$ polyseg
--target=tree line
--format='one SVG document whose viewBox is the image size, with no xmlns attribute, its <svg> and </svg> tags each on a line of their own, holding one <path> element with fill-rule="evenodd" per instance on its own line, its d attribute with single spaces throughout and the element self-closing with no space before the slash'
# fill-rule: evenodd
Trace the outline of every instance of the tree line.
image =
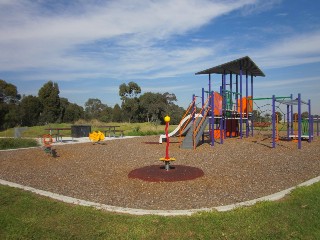
<svg viewBox="0 0 320 240">
<path fill-rule="evenodd" d="M 112 108 L 106 104 L 102 103 L 100 99 L 94 98 L 89 98 L 83 107 L 71 102 L 66 98 L 59 97 L 60 92 L 58 84 L 51 81 L 49 81 L 40 88 L 37 96 L 29 95 L 25 96 L 18 93 L 16 86 L 12 84 L 0 79 L 0 128 L 1 130 L 18 126 L 28 126 L 45 125 L 51 123 L 73 123 L 80 119 L 89 120 L 96 119 L 103 122 L 150 122 L 163 123 L 163 118 L 166 114 L 170 115 L 172 124 L 178 124 L 185 110 L 174 103 L 177 101 L 175 94 L 166 92 L 165 94 L 148 92 L 141 94 L 141 87 L 135 82 L 124 83 L 119 86 L 119 96 L 121 100 L 121 105 L 117 104 Z"/>
</svg>

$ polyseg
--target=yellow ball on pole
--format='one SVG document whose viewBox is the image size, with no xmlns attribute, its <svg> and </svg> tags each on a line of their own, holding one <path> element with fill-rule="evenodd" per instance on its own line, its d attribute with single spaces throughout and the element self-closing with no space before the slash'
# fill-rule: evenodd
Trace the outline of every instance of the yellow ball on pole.
<svg viewBox="0 0 320 240">
<path fill-rule="evenodd" d="M 164 117 L 164 120 L 166 123 L 170 122 L 170 117 L 167 115 L 168 116 Z"/>
</svg>

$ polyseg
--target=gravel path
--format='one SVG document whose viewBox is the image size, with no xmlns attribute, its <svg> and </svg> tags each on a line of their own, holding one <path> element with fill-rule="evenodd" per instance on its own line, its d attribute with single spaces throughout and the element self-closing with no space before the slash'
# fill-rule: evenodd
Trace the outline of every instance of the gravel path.
<svg viewBox="0 0 320 240">
<path fill-rule="evenodd" d="M 175 182 L 147 182 L 137 179 L 129 179 L 128 174 L 131 170 L 155 164 L 161 165 L 159 158 L 165 156 L 165 144 L 145 144 L 145 142 L 158 142 L 158 136 L 152 136 L 127 139 L 119 139 L 98 144 L 86 143 L 59 145 L 54 146 L 58 156 L 54 158 L 45 153 L 42 148 L 24 149 L 13 151 L 0 151 L 0 179 L 1 179 L 68 196 L 115 206 L 155 210 L 203 208 L 230 204 L 249 200 L 271 194 L 283 190 L 320 175 L 320 139 L 316 138 L 311 144 L 303 142 L 301 151 L 297 149 L 297 144 L 292 142 L 280 142 L 276 149 L 271 148 L 270 139 L 264 139 L 262 135 L 254 138 L 234 139 L 227 139 L 223 145 L 217 143 L 213 148 L 206 143 L 193 150 L 179 149 L 176 137 L 171 139 L 170 156 L 177 159 L 175 164 L 197 167 L 203 170 L 204 176 L 194 180 Z"/>
</svg>

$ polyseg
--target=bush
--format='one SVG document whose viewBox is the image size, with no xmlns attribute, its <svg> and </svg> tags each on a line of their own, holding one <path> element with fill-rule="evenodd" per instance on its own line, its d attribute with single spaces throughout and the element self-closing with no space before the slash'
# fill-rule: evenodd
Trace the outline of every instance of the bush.
<svg viewBox="0 0 320 240">
<path fill-rule="evenodd" d="M 12 138 L 0 138 L 0 150 L 9 149 L 25 148 L 30 147 L 34 147 L 39 146 L 39 143 L 34 139 L 30 139 Z"/>
</svg>

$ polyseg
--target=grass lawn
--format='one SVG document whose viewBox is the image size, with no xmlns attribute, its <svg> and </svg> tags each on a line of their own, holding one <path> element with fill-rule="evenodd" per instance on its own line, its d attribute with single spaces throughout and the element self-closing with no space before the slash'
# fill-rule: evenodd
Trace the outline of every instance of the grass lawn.
<svg viewBox="0 0 320 240">
<path fill-rule="evenodd" d="M 124 130 L 124 135 L 129 136 L 159 135 L 165 133 L 165 125 L 159 125 L 152 123 L 104 123 L 96 121 L 91 122 L 77 122 L 76 125 L 90 125 L 92 130 L 93 131 L 100 130 L 104 130 L 98 127 L 100 126 L 109 125 L 113 125 L 120 126 L 119 129 Z M 36 138 L 44 134 L 48 134 L 49 132 L 46 128 L 54 127 L 67 128 L 74 124 L 60 123 L 62 124 L 53 124 L 42 126 L 37 126 L 29 127 L 24 131 L 22 132 L 21 136 L 23 137 Z M 9 138 L 14 136 L 14 127 L 0 132 L 0 137 L 5 137 Z M 178 125 L 169 125 L 169 132 L 175 129 Z M 71 131 L 63 131 L 64 136 L 71 136 Z"/>
<path fill-rule="evenodd" d="M 14 188 L 0 185 L 0 239 L 320 239 L 320 182 L 308 187 L 298 188 L 285 199 L 278 202 L 263 202 L 251 207 L 238 209 L 228 212 L 213 212 L 196 214 L 192 216 L 172 217 L 148 216 L 135 216 L 105 212 L 91 208 L 67 204 L 53 200 Z"/>
</svg>

